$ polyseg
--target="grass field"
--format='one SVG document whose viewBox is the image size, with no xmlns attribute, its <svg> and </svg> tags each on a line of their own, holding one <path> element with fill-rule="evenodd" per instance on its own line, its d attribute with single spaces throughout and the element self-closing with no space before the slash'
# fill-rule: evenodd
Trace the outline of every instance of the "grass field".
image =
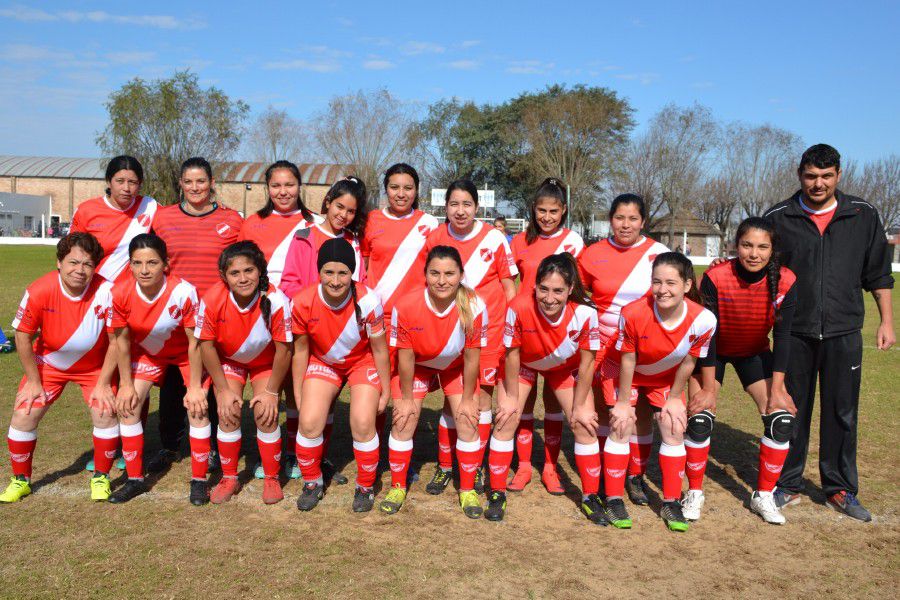
<svg viewBox="0 0 900 600">
<path fill-rule="evenodd" d="M 90 455 L 90 424 L 79 394 L 68 389 L 41 425 L 33 479 L 34 495 L 19 504 L 0 506 L 0 597 L 166 597 L 245 597 L 292 598 L 309 595 L 347 598 L 408 597 L 530 597 L 770 597 L 893 597 L 900 584 L 900 524 L 896 504 L 900 450 L 895 426 L 900 416 L 894 386 L 900 384 L 900 351 L 878 352 L 872 346 L 877 313 L 869 297 L 859 434 L 860 497 L 875 517 L 871 524 L 856 523 L 826 508 L 818 482 L 815 427 L 807 471 L 807 495 L 799 506 L 786 509 L 787 526 L 768 526 L 747 509 L 754 484 L 760 420 L 729 370 L 720 404 L 708 471 L 704 517 L 685 534 L 669 533 L 657 515 L 658 495 L 651 507 L 632 507 L 633 531 L 594 527 L 579 515 L 571 433 L 564 436 L 562 467 L 570 482 L 568 496 L 552 497 L 540 486 L 538 473 L 524 493 L 510 496 L 507 519 L 500 524 L 466 519 L 458 508 L 452 489 L 435 498 L 424 493 L 424 481 L 413 484 L 408 502 L 397 516 L 351 514 L 353 464 L 345 402 L 340 403 L 330 456 L 351 480 L 351 486 L 332 486 L 316 511 L 300 514 L 294 506 L 301 482 L 288 482 L 285 502 L 265 507 L 260 500 L 261 486 L 253 481 L 228 505 L 196 508 L 187 503 L 189 460 L 183 460 L 156 482 L 150 493 L 122 506 L 90 503 L 84 466 Z M 7 332 L 25 285 L 54 266 L 52 247 L 0 247 L 0 321 Z M 424 480 L 430 478 L 435 458 L 438 397 L 428 397 L 413 456 Z M 0 356 L 0 427 L 5 432 L 21 370 L 15 354 Z M 148 453 L 157 450 L 155 398 L 149 424 Z M 648 474 L 655 491 L 660 490 L 655 458 Z M 245 450 L 255 453 L 253 436 L 245 429 Z M 4 454 L 0 469 L 3 484 L 11 471 Z"/>
</svg>

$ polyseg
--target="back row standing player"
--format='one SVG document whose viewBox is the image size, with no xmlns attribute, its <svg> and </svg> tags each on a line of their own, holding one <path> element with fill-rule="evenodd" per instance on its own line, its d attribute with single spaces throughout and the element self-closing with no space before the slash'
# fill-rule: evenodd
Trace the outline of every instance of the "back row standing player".
<svg viewBox="0 0 900 600">
<path fill-rule="evenodd" d="M 531 297 L 534 290 L 537 271 L 543 259 L 552 255 L 567 253 L 577 259 L 584 250 L 584 242 L 578 234 L 562 226 L 567 213 L 566 185 L 557 178 L 548 178 L 537 189 L 531 207 L 531 217 L 525 231 L 518 234 L 512 240 L 511 249 L 520 277 L 517 294 Z M 551 388 L 545 385 L 543 390 L 545 463 L 542 472 L 542 482 L 551 494 L 560 495 L 564 493 L 556 468 L 561 445 L 563 413 Z M 514 477 L 507 487 L 509 491 L 522 491 L 532 478 L 531 460 L 533 444 L 534 418 L 533 412 L 536 400 L 537 386 L 536 381 L 529 393 L 516 430 L 515 443 L 518 460 L 518 467 Z"/>
</svg>

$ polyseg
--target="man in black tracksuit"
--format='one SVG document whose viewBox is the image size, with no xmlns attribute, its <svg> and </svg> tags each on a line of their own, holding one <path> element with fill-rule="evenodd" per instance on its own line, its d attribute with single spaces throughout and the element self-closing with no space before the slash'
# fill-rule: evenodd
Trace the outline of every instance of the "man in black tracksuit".
<svg viewBox="0 0 900 600">
<path fill-rule="evenodd" d="M 778 233 L 781 262 L 796 274 L 798 298 L 792 329 L 790 362 L 786 375 L 786 386 L 797 408 L 794 432 L 776 493 L 776 503 L 783 507 L 799 501 L 806 458 L 817 378 L 819 380 L 821 405 L 819 463 L 822 487 L 830 505 L 852 517 L 866 521 L 872 518 L 857 500 L 858 480 L 856 464 L 857 422 L 862 360 L 863 290 L 871 292 L 879 307 L 881 321 L 876 338 L 876 346 L 884 351 L 895 343 L 890 295 L 893 282 L 886 235 L 876 209 L 866 202 L 836 190 L 841 175 L 840 156 L 834 148 L 820 143 L 803 153 L 798 171 L 801 189 L 790 198 L 769 209 L 764 216 L 772 222 Z"/>
</svg>

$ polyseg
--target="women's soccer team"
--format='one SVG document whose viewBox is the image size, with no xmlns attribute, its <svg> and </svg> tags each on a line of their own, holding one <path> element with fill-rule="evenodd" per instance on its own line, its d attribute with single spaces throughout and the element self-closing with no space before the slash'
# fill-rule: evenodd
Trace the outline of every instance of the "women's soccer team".
<svg viewBox="0 0 900 600">
<path fill-rule="evenodd" d="M 148 399 L 153 385 L 178 393 L 187 411 L 191 462 L 190 503 L 225 503 L 242 490 L 239 475 L 245 385 L 251 386 L 248 413 L 255 423 L 263 503 L 283 500 L 282 481 L 302 477 L 297 509 L 312 511 L 327 492 L 327 457 L 337 397 L 348 387 L 350 434 L 357 469 L 352 511 L 367 512 L 375 509 L 380 455 L 386 449 L 391 483 L 378 507 L 385 515 L 401 512 L 410 491 L 413 444 L 426 394 L 441 391 L 444 400 L 437 426 L 437 467 L 425 490 L 439 496 L 452 481 L 456 457 L 459 507 L 468 518 L 500 521 L 506 517 L 508 494 L 523 490 L 531 481 L 536 399 L 544 403 L 544 454 L 540 480 L 550 495 L 565 493 L 557 466 L 566 421 L 572 430 L 574 459 L 581 486 L 580 510 L 591 523 L 629 529 L 633 523 L 625 503 L 648 505 L 644 475 L 653 443 L 654 422 L 661 438 L 658 458 L 662 479 L 660 516 L 671 531 L 684 531 L 702 515 L 702 484 L 725 367 L 730 362 L 763 419 L 758 482 L 749 507 L 768 523 L 785 523 L 772 494 L 789 446 L 795 408 L 783 384 L 795 298 L 793 272 L 779 265 L 777 235 L 764 219 L 748 217 L 736 231 L 737 257 L 710 268 L 699 283 L 688 258 L 641 234 L 648 215 L 640 195 L 616 196 L 609 210 L 610 236 L 586 248 L 581 236 L 565 227 L 568 206 L 565 183 L 548 177 L 533 194 L 527 229 L 509 241 L 501 231 L 475 218 L 479 201 L 476 186 L 464 178 L 447 185 L 445 223 L 418 209 L 419 175 L 407 164 L 392 165 L 384 174 L 385 209 L 368 211 L 366 184 L 353 176 L 337 181 L 326 194 L 318 215 L 303 204 L 300 169 L 289 161 L 276 161 L 265 172 L 267 203 L 247 219 L 216 202 L 214 174 L 207 160 L 192 157 L 181 166 L 181 202 L 164 207 L 140 192 L 144 169 L 134 157 L 118 156 L 107 164 L 105 195 L 79 204 L 69 234 L 57 244 L 57 268 L 28 286 L 12 324 L 23 372 L 7 434 L 13 474 L 0 502 L 16 502 L 29 495 L 38 424 L 69 382 L 79 385 L 93 422 L 92 500 L 124 503 L 148 491 L 143 461 Z M 110 475 L 118 451 L 124 459 L 125 481 L 113 491 Z M 210 457 L 218 454 L 221 476 L 210 490 Z M 384 441 L 387 405 L 393 418 Z"/>
</svg>

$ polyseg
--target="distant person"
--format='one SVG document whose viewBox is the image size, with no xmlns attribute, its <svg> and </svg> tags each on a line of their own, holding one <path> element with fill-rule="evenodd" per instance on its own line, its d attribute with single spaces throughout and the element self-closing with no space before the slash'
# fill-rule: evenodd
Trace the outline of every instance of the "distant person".
<svg viewBox="0 0 900 600">
<path fill-rule="evenodd" d="M 507 222 L 505 217 L 500 216 L 495 218 L 493 222 L 494 228 L 498 230 L 506 236 L 508 244 L 512 242 L 513 236 L 508 233 L 507 226 Z"/>
<path fill-rule="evenodd" d="M 801 188 L 793 196 L 769 209 L 764 215 L 774 226 L 781 244 L 781 262 L 796 274 L 798 294 L 796 311 L 791 330 L 791 360 L 786 373 L 786 387 L 797 408 L 796 425 L 775 495 L 780 508 L 799 502 L 808 447 L 816 384 L 819 379 L 821 403 L 819 461 L 821 484 L 829 505 L 855 519 L 870 521 L 872 516 L 857 500 L 859 486 L 856 462 L 857 428 L 862 357 L 862 328 L 864 320 L 863 290 L 873 293 L 881 317 L 875 338 L 876 349 L 887 350 L 895 344 L 891 298 L 893 282 L 886 235 L 877 210 L 862 199 L 847 195 L 837 189 L 841 179 L 840 156 L 836 149 L 826 144 L 817 144 L 804 151 L 797 171 Z"/>
</svg>

